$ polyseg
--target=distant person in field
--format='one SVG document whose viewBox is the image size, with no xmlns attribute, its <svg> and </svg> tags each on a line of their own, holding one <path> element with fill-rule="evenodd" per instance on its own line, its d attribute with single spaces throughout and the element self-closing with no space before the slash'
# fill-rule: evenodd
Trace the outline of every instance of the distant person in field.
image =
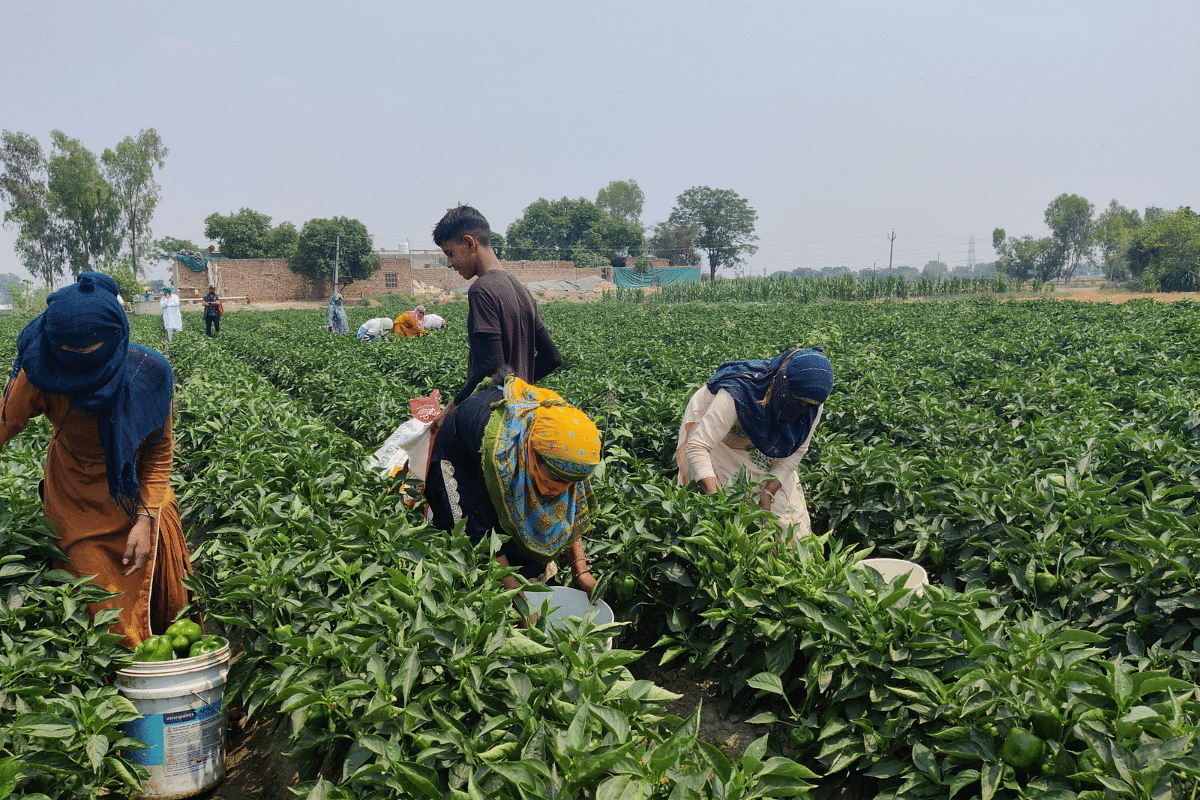
<svg viewBox="0 0 1200 800">
<path fill-rule="evenodd" d="M 341 293 L 334 293 L 331 298 L 327 307 L 326 318 L 326 326 L 329 333 L 334 334 L 348 334 L 350 329 L 348 319 L 343 304 L 343 297 Z"/>
<path fill-rule="evenodd" d="M 206 336 L 213 337 L 219 333 L 221 314 L 221 300 L 214 285 L 209 285 L 207 294 L 203 297 L 202 302 L 204 313 Z"/>
<path fill-rule="evenodd" d="M 171 287 L 165 286 L 162 291 L 160 302 L 162 309 L 163 323 L 169 344 L 172 340 L 173 332 L 183 330 L 179 299 L 175 296 Z"/>
<path fill-rule="evenodd" d="M 582 538 L 591 530 L 595 504 L 588 478 L 599 463 L 601 443 L 595 422 L 552 391 L 527 384 L 524 380 L 508 375 L 501 389 L 494 384 L 509 371 L 504 366 L 494 379 L 484 379 L 480 389 L 460 404 L 446 417 L 433 442 L 425 490 L 435 527 L 450 531 L 459 520 L 466 519 L 465 534 L 476 544 L 495 530 L 503 542 L 497 561 L 503 566 L 519 567 L 522 578 L 533 580 L 552 576 L 546 567 L 564 552 L 570 562 L 574 585 L 591 596 L 597 582 L 588 569 Z M 520 582 L 512 575 L 502 581 L 507 589 L 519 588 Z"/>
<path fill-rule="evenodd" d="M 761 509 L 776 513 L 789 543 L 813 533 L 804 493 L 798 482 L 797 467 L 808 448 L 834 384 L 834 376 L 831 364 L 820 348 L 793 349 L 772 359 L 724 362 L 706 384 L 695 392 L 687 405 L 678 436 L 676 455 L 681 486 L 695 481 L 704 493 L 711 494 L 733 482 L 743 471 L 759 483 L 754 493 Z"/>
<path fill-rule="evenodd" d="M 419 305 L 414 309 L 403 313 L 394 320 L 393 333 L 399 337 L 419 337 L 425 334 L 424 323 L 426 313 L 424 305 Z"/>
<path fill-rule="evenodd" d="M 435 313 L 430 312 L 425 314 L 424 321 L 424 329 L 427 331 L 431 330 L 444 329 L 446 325 L 445 319 L 441 316 Z"/>
<path fill-rule="evenodd" d="M 476 279 L 468 291 L 467 335 L 468 339 L 467 375 L 465 384 L 434 422 L 435 428 L 456 405 L 470 397 L 480 382 L 503 365 L 508 365 L 516 376 L 528 383 L 535 385 L 561 365 L 562 358 L 539 316 L 535 301 L 522 283 L 502 268 L 491 246 L 490 226 L 482 214 L 472 207 L 461 205 L 448 211 L 434 228 L 433 240 L 447 257 L 450 266 L 465 280 Z"/>
<path fill-rule="evenodd" d="M 357 339 L 370 343 L 382 341 L 386 341 L 388 333 L 392 332 L 393 324 L 393 319 L 389 317 L 372 318 L 361 325 L 357 333 Z"/>
<path fill-rule="evenodd" d="M 67 561 L 57 564 L 77 577 L 94 576 L 93 583 L 116 593 L 116 597 L 88 606 L 92 616 L 105 609 L 119 609 L 112 631 L 125 637 L 125 645 L 131 649 L 155 633 L 161 634 L 189 599 L 181 580 L 192 571 L 177 501 L 169 482 L 173 457 L 172 407 L 173 371 L 163 354 L 130 342 L 129 323 L 117 300 L 117 285 L 109 276 L 83 271 L 76 282 L 47 296 L 47 309 L 26 326 L 17 337 L 17 356 L 0 405 L 0 447 L 24 430 L 31 419 L 44 415 L 53 425 L 40 491 L 46 516 L 53 525 Z"/>
</svg>

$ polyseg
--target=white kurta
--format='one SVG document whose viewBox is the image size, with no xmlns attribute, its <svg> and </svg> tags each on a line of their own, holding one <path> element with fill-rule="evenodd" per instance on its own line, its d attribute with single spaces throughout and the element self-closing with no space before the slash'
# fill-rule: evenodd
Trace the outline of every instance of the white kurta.
<svg viewBox="0 0 1200 800">
<path fill-rule="evenodd" d="M 780 481 L 781 487 L 776 494 L 771 510 L 778 516 L 782 529 L 791 531 L 791 540 L 812 535 L 811 521 L 803 491 L 799 484 L 797 470 L 800 460 L 808 450 L 812 435 L 819 423 L 823 407 L 818 407 L 818 412 L 808 436 L 795 452 L 785 458 L 773 459 L 758 451 L 739 426 L 734 398 L 723 389 L 713 394 L 705 385 L 694 393 L 685 410 L 678 437 L 676 455 L 680 485 L 706 478 L 714 478 L 719 486 L 726 486 L 733 482 L 743 470 L 752 478 L 760 481 L 769 475 Z"/>
<path fill-rule="evenodd" d="M 174 294 L 160 298 L 160 304 L 163 310 L 163 323 L 165 329 L 182 331 L 182 323 L 179 300 Z"/>
</svg>

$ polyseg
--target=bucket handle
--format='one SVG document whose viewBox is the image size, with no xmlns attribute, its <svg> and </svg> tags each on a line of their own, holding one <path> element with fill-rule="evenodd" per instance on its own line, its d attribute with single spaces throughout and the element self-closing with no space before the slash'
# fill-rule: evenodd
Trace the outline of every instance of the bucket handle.
<svg viewBox="0 0 1200 800">
<path fill-rule="evenodd" d="M 191 694 L 192 694 L 217 715 L 221 715 L 221 710 L 217 708 L 210 703 L 206 700 L 196 691 L 192 690 Z"/>
</svg>

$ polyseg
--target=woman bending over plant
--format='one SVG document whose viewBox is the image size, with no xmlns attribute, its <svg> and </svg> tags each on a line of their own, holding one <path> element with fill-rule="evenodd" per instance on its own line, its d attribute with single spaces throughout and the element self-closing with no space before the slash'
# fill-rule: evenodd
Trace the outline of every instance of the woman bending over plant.
<svg viewBox="0 0 1200 800">
<path fill-rule="evenodd" d="M 31 418 L 44 414 L 54 426 L 41 487 L 45 514 L 54 526 L 68 561 L 59 565 L 78 577 L 94 575 L 93 582 L 117 594 L 112 599 L 88 606 L 92 616 L 105 609 L 119 609 L 111 631 L 123 635 L 129 648 L 166 629 L 189 599 L 181 580 L 191 569 L 179 508 L 169 482 L 173 453 L 172 414 L 173 372 L 166 358 L 156 351 L 131 343 L 127 318 L 117 299 L 117 284 L 109 276 L 84 271 L 75 283 L 47 296 L 47 309 L 24 328 L 17 338 L 17 357 L 0 406 L 0 447 L 23 430 Z"/>
<path fill-rule="evenodd" d="M 502 565 L 519 567 L 521 577 L 531 581 L 543 576 L 549 564 L 566 551 L 571 564 L 574 585 L 591 596 L 597 583 L 587 567 L 582 538 L 592 527 L 591 513 L 595 503 L 588 479 L 600 459 L 600 439 L 596 424 L 581 411 L 566 404 L 559 395 L 509 375 L 502 389 L 489 384 L 452 409 L 438 430 L 433 443 L 425 491 L 436 527 L 450 531 L 460 519 L 467 519 L 465 532 L 474 543 L 496 530 L 503 542 L 497 561 Z M 504 578 L 504 588 L 513 589 L 520 585 L 515 575 Z"/>
<path fill-rule="evenodd" d="M 811 523 L 804 494 L 797 477 L 797 465 L 807 450 L 835 381 L 831 364 L 819 347 L 791 350 L 772 359 L 724 362 L 688 402 L 678 436 L 676 455 L 681 486 L 694 481 L 709 495 L 734 481 L 743 470 L 759 483 L 755 493 L 761 508 L 777 514 L 787 542 L 811 535 Z"/>
</svg>

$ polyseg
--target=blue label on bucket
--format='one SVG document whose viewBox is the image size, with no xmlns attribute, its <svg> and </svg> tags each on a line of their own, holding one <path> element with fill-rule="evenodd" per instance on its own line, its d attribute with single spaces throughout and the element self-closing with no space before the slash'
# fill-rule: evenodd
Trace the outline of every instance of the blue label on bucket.
<svg viewBox="0 0 1200 800">
<path fill-rule="evenodd" d="M 184 774 L 193 770 L 221 749 L 223 726 L 220 713 L 221 701 L 215 703 L 162 714 L 151 714 L 122 726 L 124 734 L 148 744 L 146 749 L 125 751 L 126 757 L 132 762 L 148 767 L 168 766 L 172 774 Z"/>
</svg>

